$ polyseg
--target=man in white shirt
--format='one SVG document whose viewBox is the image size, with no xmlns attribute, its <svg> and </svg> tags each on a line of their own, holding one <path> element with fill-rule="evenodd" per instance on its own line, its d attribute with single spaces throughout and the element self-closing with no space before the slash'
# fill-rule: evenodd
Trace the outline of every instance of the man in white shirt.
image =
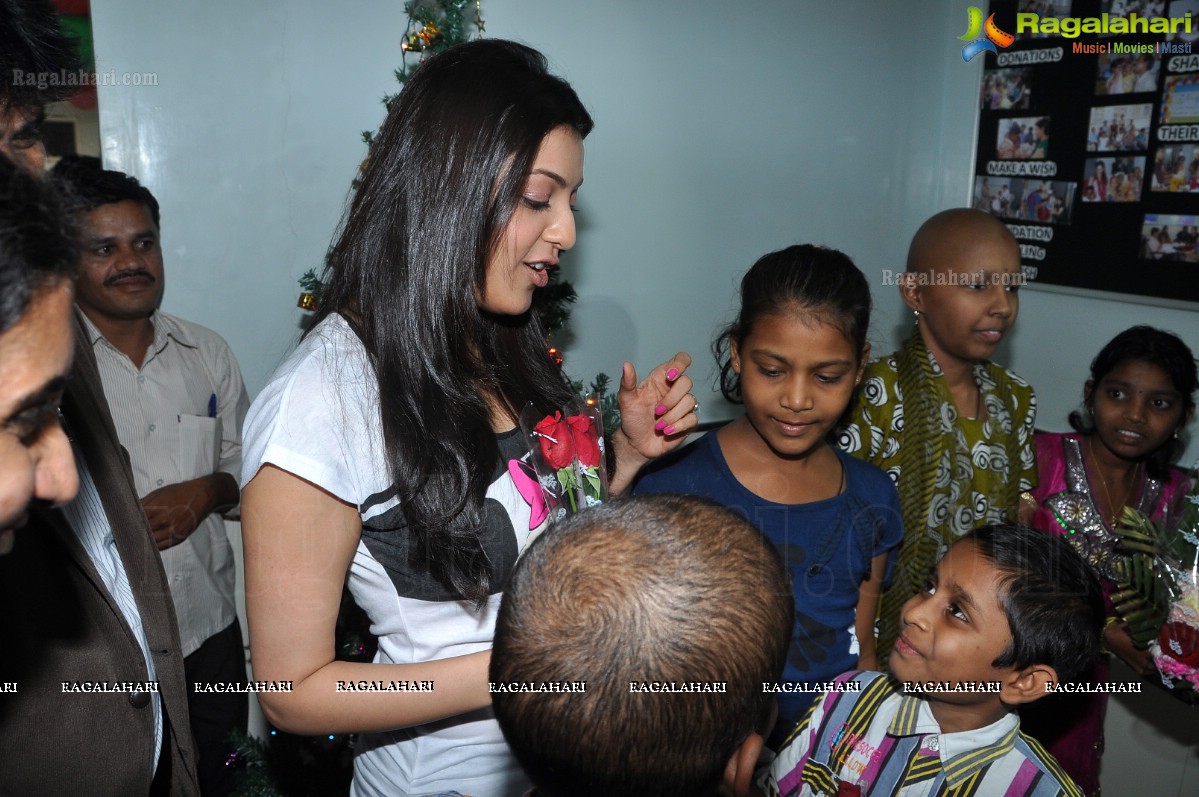
<svg viewBox="0 0 1199 797">
<path fill-rule="evenodd" d="M 75 300 L 82 311 L 118 436 L 129 454 L 135 482 L 167 575 L 182 641 L 192 729 L 196 739 L 200 785 L 204 795 L 227 795 L 235 786 L 232 769 L 225 766 L 230 731 L 247 729 L 247 694 L 199 688 L 195 684 L 243 684 L 246 680 L 243 645 L 234 602 L 235 569 L 233 554 L 220 514 L 239 503 L 240 430 L 249 402 L 237 363 L 226 342 L 211 330 L 158 311 L 165 287 L 157 200 L 133 178 L 81 159 L 64 161 L 54 171 L 74 192 L 84 255 Z"/>
</svg>

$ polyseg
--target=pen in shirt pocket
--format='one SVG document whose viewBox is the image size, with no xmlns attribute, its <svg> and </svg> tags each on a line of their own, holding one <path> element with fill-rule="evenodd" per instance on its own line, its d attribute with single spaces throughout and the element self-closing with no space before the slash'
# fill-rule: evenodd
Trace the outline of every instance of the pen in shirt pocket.
<svg viewBox="0 0 1199 797">
<path fill-rule="evenodd" d="M 215 393 L 212 393 L 208 402 L 208 417 L 215 418 L 217 414 L 217 397 Z"/>
</svg>

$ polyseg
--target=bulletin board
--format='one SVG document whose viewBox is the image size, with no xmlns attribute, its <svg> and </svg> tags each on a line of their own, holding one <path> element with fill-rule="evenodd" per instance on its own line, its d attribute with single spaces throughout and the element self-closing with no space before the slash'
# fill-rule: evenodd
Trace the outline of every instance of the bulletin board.
<svg viewBox="0 0 1199 797">
<path fill-rule="evenodd" d="M 986 60 L 979 95 L 980 110 L 973 195 L 973 206 L 1002 218 L 1019 240 L 1027 284 L 1060 290 L 1119 294 L 1156 304 L 1199 303 L 1199 0 L 995 0 L 989 9 L 999 30 L 1016 36 L 1009 46 L 979 55 Z M 1092 26 L 1123 27 L 1113 19 L 1185 18 L 1192 13 L 1191 33 L 1180 22 L 1174 32 L 1079 32 L 1065 37 L 1069 24 L 1058 25 L 1059 31 L 1018 32 L 1017 14 L 1037 13 L 1037 19 L 1094 18 Z"/>
</svg>

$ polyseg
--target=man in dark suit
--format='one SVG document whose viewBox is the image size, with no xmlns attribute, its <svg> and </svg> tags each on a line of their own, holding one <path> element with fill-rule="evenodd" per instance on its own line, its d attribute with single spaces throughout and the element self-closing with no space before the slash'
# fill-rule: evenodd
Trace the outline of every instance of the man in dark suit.
<svg viewBox="0 0 1199 797">
<path fill-rule="evenodd" d="M 74 367 L 64 389 L 61 412 L 78 463 L 79 495 L 65 507 L 37 506 L 31 509 L 27 526 L 17 532 L 11 553 L 0 557 L 0 689 L 0 795 L 197 795 L 195 760 L 188 719 L 182 657 L 170 594 L 150 529 L 135 492 L 128 459 L 119 443 L 108 411 L 92 351 L 76 317 Z M 70 65 L 62 54 L 70 52 L 46 0 L 0 0 L 0 151 L 29 172 L 40 175 L 45 154 L 37 129 L 45 102 L 58 97 L 15 82 L 18 75 L 52 74 Z"/>
<path fill-rule="evenodd" d="M 0 559 L 0 636 L 6 648 L 0 659 L 0 683 L 14 684 L 15 692 L 0 694 L 0 794 L 198 795 L 180 645 L 169 591 L 148 524 L 138 502 L 129 467 L 110 418 L 91 351 L 76 320 L 75 364 L 64 395 L 62 412 L 80 464 L 81 491 L 70 509 L 36 508 L 17 537 L 12 552 Z M 102 571 L 111 561 L 97 566 L 80 531 L 74 504 L 86 501 L 89 481 L 112 531 L 103 547 L 120 559 L 141 629 L 134 629 L 123 608 L 121 588 L 110 588 Z M 156 732 L 154 700 L 160 701 L 161 733 Z M 148 664 L 141 639 L 150 653 Z"/>
</svg>

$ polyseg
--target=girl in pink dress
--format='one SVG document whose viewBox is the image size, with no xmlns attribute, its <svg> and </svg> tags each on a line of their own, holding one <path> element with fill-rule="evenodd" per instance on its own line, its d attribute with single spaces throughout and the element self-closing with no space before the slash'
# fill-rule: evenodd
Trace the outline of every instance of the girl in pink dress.
<svg viewBox="0 0 1199 797">
<path fill-rule="evenodd" d="M 1135 648 L 1124 625 L 1116 618 L 1110 597 L 1114 586 L 1111 566 L 1116 556 L 1114 531 L 1126 506 L 1137 509 L 1159 522 L 1167 520 L 1190 484 L 1184 473 L 1171 465 L 1183 448 L 1178 436 L 1193 414 L 1197 383 L 1196 364 L 1191 351 L 1177 336 L 1143 325 L 1121 332 L 1101 350 L 1091 365 L 1091 377 L 1084 386 L 1084 409 L 1069 416 L 1074 434 L 1037 434 L 1036 445 L 1040 484 L 1028 494 L 1022 517 L 1037 528 L 1066 537 L 1092 567 L 1103 587 L 1108 617 L 1104 632 L 1104 647 L 1142 675 L 1152 675 L 1155 668 L 1147 652 Z M 1041 741 L 1088 796 L 1099 794 L 1099 768 L 1107 694 L 1079 694 L 1041 701 L 1036 710 L 1021 714 L 1025 729 Z M 1089 673 L 1093 682 L 1107 682 L 1110 662 L 1105 654 Z"/>
</svg>

